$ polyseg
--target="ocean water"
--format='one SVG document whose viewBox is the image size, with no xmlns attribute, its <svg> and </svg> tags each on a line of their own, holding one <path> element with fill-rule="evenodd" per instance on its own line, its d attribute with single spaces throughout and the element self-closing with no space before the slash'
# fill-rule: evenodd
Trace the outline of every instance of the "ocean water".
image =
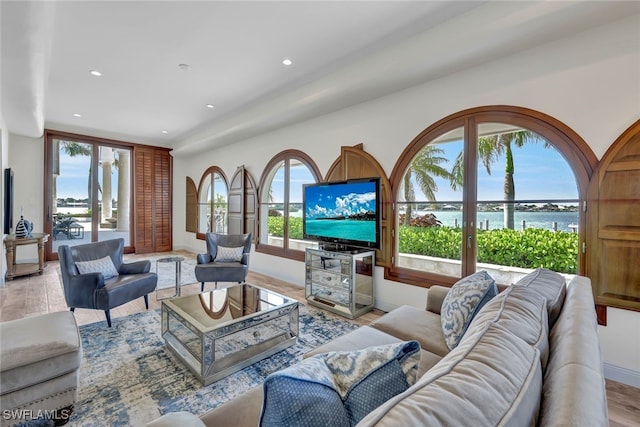
<svg viewBox="0 0 640 427">
<path fill-rule="evenodd" d="M 530 228 L 553 229 L 553 222 L 557 222 L 557 231 L 573 231 L 574 227 L 569 226 L 577 226 L 580 212 L 530 212 L 516 211 L 514 215 L 515 229 L 521 229 L 523 219 L 526 224 L 526 228 Z M 458 211 L 417 211 L 414 215 L 423 215 L 428 213 L 432 213 L 441 221 L 444 226 L 454 227 L 457 219 L 457 225 L 461 227 L 462 221 L 462 212 Z M 503 212 L 477 212 L 478 223 L 482 223 L 482 228 L 486 230 L 486 224 L 488 220 L 489 229 L 494 229 L 503 228 L 504 218 Z"/>
<path fill-rule="evenodd" d="M 344 239 L 361 240 L 359 241 L 375 242 L 375 221 L 341 220 L 306 220 L 306 230 L 307 234 L 318 236 L 337 237 Z"/>
</svg>

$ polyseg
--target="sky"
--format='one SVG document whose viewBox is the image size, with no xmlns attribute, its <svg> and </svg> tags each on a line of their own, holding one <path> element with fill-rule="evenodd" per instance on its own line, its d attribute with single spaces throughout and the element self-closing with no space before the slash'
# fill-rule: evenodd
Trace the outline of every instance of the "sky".
<svg viewBox="0 0 640 427">
<path fill-rule="evenodd" d="M 513 148 L 515 174 L 514 175 L 516 199 L 526 200 L 563 199 L 577 199 L 578 195 L 577 183 L 571 169 L 561 154 L 553 147 L 545 148 L 543 143 L 528 143 L 523 148 Z M 478 200 L 504 200 L 503 192 L 505 159 L 503 155 L 497 162 L 491 165 L 491 176 L 481 164 L 478 170 Z M 291 201 L 302 203 L 302 184 L 313 182 L 311 175 L 306 168 L 300 167 L 291 169 L 292 190 Z M 462 201 L 462 192 L 459 188 L 457 191 L 452 190 L 447 179 L 435 178 L 438 189 L 436 196 L 437 201 Z M 451 161 L 443 167 L 449 169 L 462 147 L 462 142 L 438 145 L 445 150 L 444 156 Z M 284 201 L 283 190 L 283 174 L 281 169 L 273 178 L 273 201 L 278 202 Z M 414 179 L 414 187 L 416 195 L 416 200 L 425 200 L 424 195 Z"/>
<path fill-rule="evenodd" d="M 90 166 L 90 157 L 81 155 L 72 157 L 62 151 L 59 156 L 60 164 L 60 174 L 56 180 L 57 192 L 57 198 L 66 198 L 71 197 L 77 199 L 86 199 L 88 196 L 88 181 Z M 118 173 L 116 168 L 112 166 L 112 190 L 113 198 L 117 198 L 117 187 Z M 102 174 L 100 171 L 99 176 L 99 182 L 102 186 Z"/>
</svg>

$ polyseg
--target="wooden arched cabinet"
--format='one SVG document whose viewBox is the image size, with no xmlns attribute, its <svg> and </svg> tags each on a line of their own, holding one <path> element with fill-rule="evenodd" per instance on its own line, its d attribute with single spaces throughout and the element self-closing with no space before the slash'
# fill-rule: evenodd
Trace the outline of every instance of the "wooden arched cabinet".
<svg viewBox="0 0 640 427">
<path fill-rule="evenodd" d="M 640 311 L 640 269 L 638 265 L 640 258 L 640 119 L 623 133 L 611 146 L 601 160 L 592 178 L 589 189 L 587 205 L 589 232 L 587 247 L 589 258 L 587 274 L 591 279 L 600 322 L 606 323 L 606 306 Z"/>
<path fill-rule="evenodd" d="M 376 251 L 376 265 L 386 267 L 391 265 L 391 223 L 393 216 L 391 193 L 391 187 L 388 179 L 382 167 L 375 158 L 368 153 L 364 151 L 362 143 L 352 147 L 344 146 L 341 149 L 341 154 L 339 158 L 335 160 L 329 169 L 325 178 L 325 182 L 359 178 L 376 177 L 380 177 L 381 187 L 380 191 L 381 197 L 381 249 Z"/>
</svg>

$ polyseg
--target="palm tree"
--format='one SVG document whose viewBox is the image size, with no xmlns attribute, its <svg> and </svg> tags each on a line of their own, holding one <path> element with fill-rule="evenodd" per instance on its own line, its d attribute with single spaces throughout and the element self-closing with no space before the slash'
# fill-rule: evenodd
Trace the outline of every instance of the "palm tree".
<svg viewBox="0 0 640 427">
<path fill-rule="evenodd" d="M 514 208 L 515 192 L 514 175 L 515 169 L 513 159 L 512 145 L 521 149 L 528 142 L 535 143 L 543 140 L 545 148 L 551 147 L 549 143 L 532 131 L 521 130 L 521 131 L 510 132 L 480 137 L 478 140 L 478 157 L 482 162 L 488 174 L 491 175 L 491 164 L 497 161 L 504 152 L 505 158 L 505 173 L 503 190 L 504 194 L 504 227 L 514 229 Z M 461 152 L 457 157 L 451 172 L 452 177 L 451 184 L 453 189 L 462 182 L 463 168 L 463 153 Z"/>
<path fill-rule="evenodd" d="M 422 148 L 410 164 L 403 178 L 403 189 L 405 202 L 415 202 L 415 193 L 413 183 L 413 177 L 428 201 L 436 201 L 436 194 L 438 187 L 433 177 L 439 177 L 452 180 L 453 178 L 450 172 L 440 165 L 449 161 L 444 155 L 444 150 L 433 145 L 428 145 Z M 413 208 L 411 203 L 407 203 L 404 224 L 409 226 Z"/>
</svg>

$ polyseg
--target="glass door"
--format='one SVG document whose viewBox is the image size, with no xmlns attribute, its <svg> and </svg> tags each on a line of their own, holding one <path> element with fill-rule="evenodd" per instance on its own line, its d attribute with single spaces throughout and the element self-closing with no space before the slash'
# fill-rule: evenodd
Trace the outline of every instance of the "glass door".
<svg viewBox="0 0 640 427">
<path fill-rule="evenodd" d="M 48 183 L 46 187 L 46 230 L 51 236 L 46 249 L 46 260 L 57 259 L 58 246 L 63 245 L 71 246 L 121 237 L 125 239 L 125 247 L 131 246 L 130 228 L 131 220 L 131 152 L 130 148 L 116 147 L 72 138 L 58 137 L 48 134 L 46 140 L 47 171 L 45 175 Z"/>
</svg>

